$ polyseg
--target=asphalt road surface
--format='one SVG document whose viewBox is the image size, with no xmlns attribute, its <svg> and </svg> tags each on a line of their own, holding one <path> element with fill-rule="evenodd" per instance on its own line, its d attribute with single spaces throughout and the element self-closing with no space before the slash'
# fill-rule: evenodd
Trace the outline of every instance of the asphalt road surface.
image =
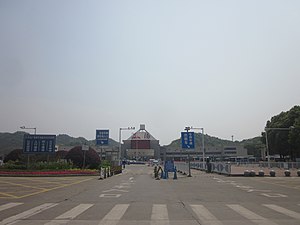
<svg viewBox="0 0 300 225">
<path fill-rule="evenodd" d="M 262 225 L 300 225 L 300 177 L 229 177 L 213 174 L 207 174 L 203 172 L 193 170 L 191 178 L 179 175 L 176 181 L 171 173 L 168 180 L 154 180 L 153 175 L 153 167 L 141 165 L 131 165 L 126 167 L 125 173 L 102 180 L 98 180 L 98 177 L 46 178 L 10 178 L 0 177 L 0 216 L 1 224 L 32 224 L 37 225 L 41 224 L 52 225 L 68 224 L 83 225 L 188 225 L 251 225 L 255 224 Z M 29 194 L 24 193 L 24 188 Z"/>
</svg>

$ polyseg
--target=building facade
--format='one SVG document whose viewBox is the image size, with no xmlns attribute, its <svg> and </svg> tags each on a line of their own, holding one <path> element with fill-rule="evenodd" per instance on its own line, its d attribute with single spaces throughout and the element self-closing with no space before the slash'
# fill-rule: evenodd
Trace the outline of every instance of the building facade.
<svg viewBox="0 0 300 225">
<path fill-rule="evenodd" d="M 123 142 L 121 154 L 122 158 L 135 160 L 139 160 L 146 161 L 152 158 L 155 159 L 159 159 L 160 157 L 160 149 L 159 140 L 155 139 L 145 128 L 145 124 L 141 124 L 143 125 L 140 125 L 140 129 L 132 135 L 126 140 L 123 140 Z"/>
</svg>

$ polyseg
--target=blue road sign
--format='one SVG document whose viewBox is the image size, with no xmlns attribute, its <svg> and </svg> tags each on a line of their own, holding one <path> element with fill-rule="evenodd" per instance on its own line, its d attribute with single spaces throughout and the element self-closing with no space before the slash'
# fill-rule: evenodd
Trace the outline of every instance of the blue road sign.
<svg viewBox="0 0 300 225">
<path fill-rule="evenodd" d="M 170 161 L 165 161 L 165 163 L 164 168 L 165 172 L 175 172 L 175 170 L 174 161 L 172 160 L 168 160 Z"/>
<path fill-rule="evenodd" d="M 55 153 L 56 135 L 35 135 L 25 134 L 23 140 L 23 153 Z"/>
<path fill-rule="evenodd" d="M 109 141 L 109 130 L 96 130 L 96 145 L 108 145 Z"/>
<path fill-rule="evenodd" d="M 181 132 L 181 138 L 182 148 L 185 149 L 193 149 L 195 148 L 194 137 L 194 132 Z"/>
</svg>

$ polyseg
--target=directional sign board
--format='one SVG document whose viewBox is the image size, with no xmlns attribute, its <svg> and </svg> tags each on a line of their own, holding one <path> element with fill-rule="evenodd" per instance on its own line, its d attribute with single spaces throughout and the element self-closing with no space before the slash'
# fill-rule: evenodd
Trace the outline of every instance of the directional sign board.
<svg viewBox="0 0 300 225">
<path fill-rule="evenodd" d="M 193 149 L 195 148 L 194 137 L 194 132 L 181 132 L 181 138 L 182 148 L 185 149 Z"/>
<path fill-rule="evenodd" d="M 164 168 L 165 172 L 175 172 L 175 170 L 174 161 L 172 160 L 168 160 L 170 161 L 165 161 L 165 163 Z"/>
<path fill-rule="evenodd" d="M 96 145 L 108 145 L 109 139 L 109 130 L 96 130 Z"/>
<path fill-rule="evenodd" d="M 23 140 L 23 153 L 55 153 L 56 135 L 33 135 L 25 134 Z"/>
</svg>

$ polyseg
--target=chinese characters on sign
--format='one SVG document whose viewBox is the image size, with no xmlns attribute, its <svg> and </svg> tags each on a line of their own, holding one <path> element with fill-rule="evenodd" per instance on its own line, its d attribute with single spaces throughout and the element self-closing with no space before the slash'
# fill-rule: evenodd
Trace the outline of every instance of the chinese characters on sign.
<svg viewBox="0 0 300 225">
<path fill-rule="evenodd" d="M 108 145 L 109 139 L 109 130 L 96 130 L 96 145 Z"/>
<path fill-rule="evenodd" d="M 56 136 L 57 135 L 32 135 L 26 134 L 24 135 L 23 144 L 23 153 L 53 153 L 55 152 Z"/>
<path fill-rule="evenodd" d="M 193 149 L 195 148 L 194 143 L 194 132 L 181 132 L 181 136 L 182 148 L 185 149 Z"/>
</svg>

